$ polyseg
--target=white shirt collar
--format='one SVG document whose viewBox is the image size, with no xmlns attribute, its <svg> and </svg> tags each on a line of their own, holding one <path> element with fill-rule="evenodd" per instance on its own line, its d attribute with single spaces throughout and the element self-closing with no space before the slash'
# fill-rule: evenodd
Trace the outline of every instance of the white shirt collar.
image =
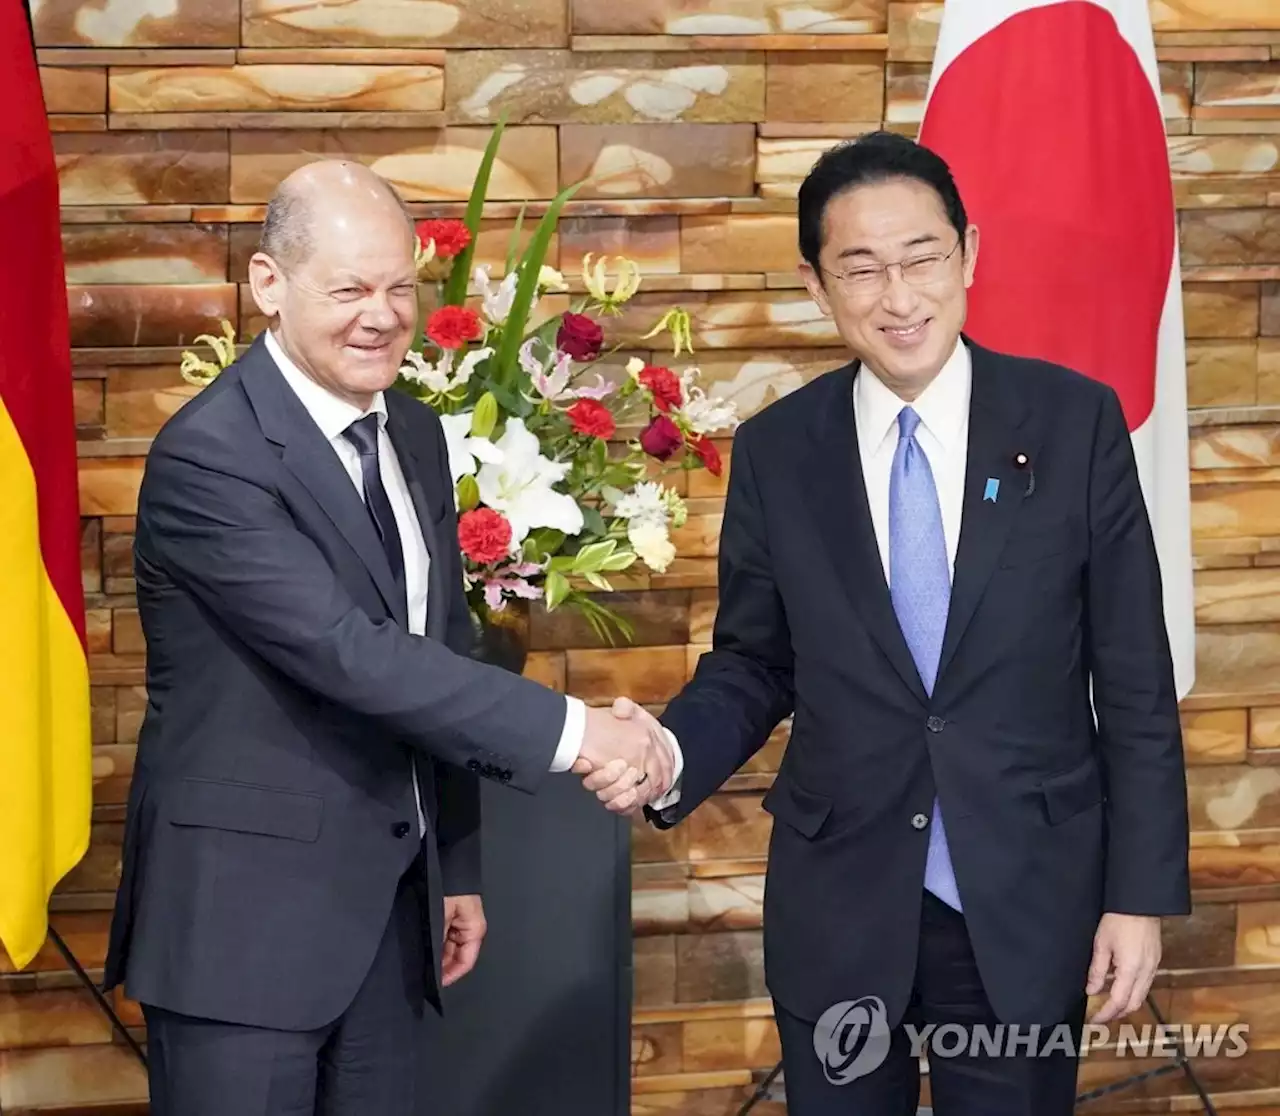
<svg viewBox="0 0 1280 1116">
<path fill-rule="evenodd" d="M 383 391 L 376 393 L 368 410 L 363 411 L 337 396 L 305 374 L 285 352 L 272 331 L 266 330 L 265 345 L 283 375 L 326 438 L 332 440 L 342 434 L 352 423 L 370 413 L 378 413 L 380 425 L 385 427 L 387 412 Z"/>
<path fill-rule="evenodd" d="M 971 386 L 971 356 L 963 341 L 958 339 L 955 348 L 936 377 L 910 405 L 920 417 L 921 425 L 933 435 L 945 450 L 951 449 L 962 432 L 968 411 Z M 906 404 L 863 364 L 859 370 L 855 383 L 855 404 L 860 436 L 868 452 L 875 452 L 887 439 L 896 444 L 898 415 Z"/>
</svg>

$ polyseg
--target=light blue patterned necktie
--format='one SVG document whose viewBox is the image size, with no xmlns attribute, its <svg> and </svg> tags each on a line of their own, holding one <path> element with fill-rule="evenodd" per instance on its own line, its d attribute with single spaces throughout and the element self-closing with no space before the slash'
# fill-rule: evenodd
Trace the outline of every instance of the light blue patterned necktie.
<svg viewBox="0 0 1280 1116">
<path fill-rule="evenodd" d="M 921 418 L 911 407 L 903 407 L 898 416 L 899 438 L 892 466 L 889 501 L 890 587 L 893 607 L 927 693 L 932 693 L 940 657 L 950 602 L 951 580 L 940 507 L 928 459 L 915 436 Z M 938 803 L 935 797 L 925 878 L 925 887 L 958 911 L 961 907 Z"/>
</svg>

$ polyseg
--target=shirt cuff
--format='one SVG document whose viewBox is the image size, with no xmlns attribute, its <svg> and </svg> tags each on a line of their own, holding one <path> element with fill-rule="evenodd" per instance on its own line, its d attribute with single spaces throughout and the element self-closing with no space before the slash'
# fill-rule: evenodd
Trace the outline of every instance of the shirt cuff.
<svg viewBox="0 0 1280 1116">
<path fill-rule="evenodd" d="M 671 788 L 662 796 L 654 800 L 649 804 L 651 809 L 659 811 L 676 804 L 680 797 L 680 782 L 684 763 L 681 749 L 676 736 L 663 725 L 663 729 L 672 747 L 674 758 L 673 779 Z"/>
<path fill-rule="evenodd" d="M 579 699 L 566 695 L 566 714 L 561 736 L 550 770 L 554 773 L 567 772 L 578 759 L 585 735 L 586 715 L 585 704 Z"/>
</svg>

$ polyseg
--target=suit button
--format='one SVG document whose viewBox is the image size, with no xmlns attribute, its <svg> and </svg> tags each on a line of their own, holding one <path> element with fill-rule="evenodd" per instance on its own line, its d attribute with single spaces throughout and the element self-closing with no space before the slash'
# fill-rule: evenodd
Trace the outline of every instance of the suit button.
<svg viewBox="0 0 1280 1116">
<path fill-rule="evenodd" d="M 480 771 L 482 765 L 477 759 L 470 759 L 467 763 L 467 769 L 476 772 Z"/>
<path fill-rule="evenodd" d="M 392 825 L 392 835 L 398 839 L 402 839 L 410 834 L 410 823 L 401 821 Z"/>
<path fill-rule="evenodd" d="M 933 733 L 937 733 L 941 732 L 945 724 L 944 719 L 937 716 L 930 716 L 926 723 L 928 730 Z"/>
<path fill-rule="evenodd" d="M 924 813 L 917 813 L 912 817 L 911 822 L 912 826 L 918 830 L 923 829 L 928 823 L 929 819 Z"/>
</svg>

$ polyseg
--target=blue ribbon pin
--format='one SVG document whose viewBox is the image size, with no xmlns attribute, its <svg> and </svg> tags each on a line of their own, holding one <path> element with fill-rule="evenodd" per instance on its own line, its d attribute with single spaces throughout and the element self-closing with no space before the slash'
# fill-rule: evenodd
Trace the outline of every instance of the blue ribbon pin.
<svg viewBox="0 0 1280 1116">
<path fill-rule="evenodd" d="M 997 478 L 987 478 L 986 483 L 983 500 L 994 502 L 996 501 L 1000 482 Z"/>
</svg>

